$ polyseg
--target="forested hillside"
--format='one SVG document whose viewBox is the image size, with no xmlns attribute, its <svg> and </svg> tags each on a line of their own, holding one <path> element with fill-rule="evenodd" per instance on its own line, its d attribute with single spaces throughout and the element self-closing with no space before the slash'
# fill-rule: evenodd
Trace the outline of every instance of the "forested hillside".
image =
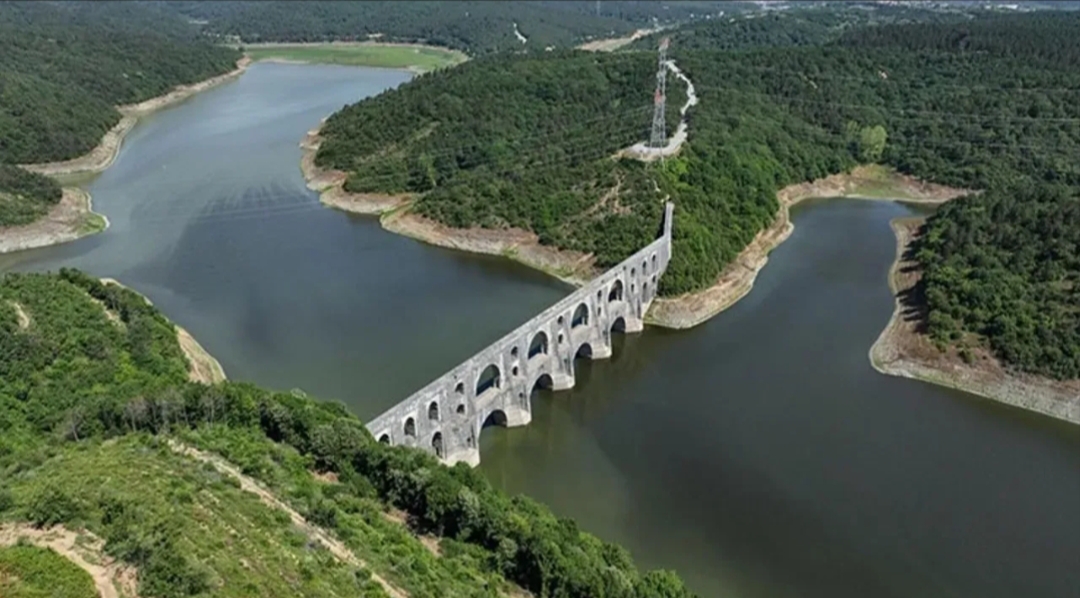
<svg viewBox="0 0 1080 598">
<path fill-rule="evenodd" d="M 71 159 L 87 152 L 122 118 L 113 106 L 141 101 L 165 93 L 177 85 L 192 83 L 231 70 L 240 56 L 235 50 L 212 46 L 180 18 L 153 5 L 115 2 L 0 2 L 0 164 L 21 164 Z M 59 197 L 59 190 L 45 179 L 16 174 L 5 168 L 0 176 L 0 226 L 23 224 L 41 216 Z"/>
<path fill-rule="evenodd" d="M 23 521 L 39 526 L 85 527 L 105 540 L 104 552 L 138 567 L 139 595 L 150 598 L 214 595 L 386 596 L 370 577 L 372 570 L 411 597 L 493 597 L 510 593 L 509 580 L 541 597 L 622 598 L 672 598 L 691 595 L 673 573 L 639 573 L 625 550 L 597 539 L 525 497 L 510 498 L 495 491 L 481 474 L 463 465 L 447 469 L 425 452 L 375 443 L 359 421 L 337 404 L 312 400 L 299 393 L 275 393 L 242 382 L 208 386 L 187 382 L 187 365 L 171 323 L 135 293 L 114 285 L 104 285 L 78 271 L 62 270 L 59 275 L 9 274 L 0 281 L 0 521 Z M 283 512 L 274 513 L 220 472 L 175 454 L 176 441 L 220 454 L 269 488 L 307 520 L 328 531 L 369 567 L 366 571 L 314 547 L 315 542 Z M 420 543 L 418 533 L 436 537 L 437 554 Z"/>
<path fill-rule="evenodd" d="M 538 2 L 436 1 L 397 2 L 391 1 L 344 2 L 254 2 L 246 1 L 200 2 L 173 1 L 167 3 L 169 7 L 194 19 L 205 21 L 204 30 L 212 35 L 237 37 L 244 43 L 267 42 L 313 42 L 335 40 L 366 40 L 375 35 L 379 41 L 420 42 L 461 50 L 471 55 L 526 48 L 541 51 L 548 46 L 570 46 L 592 36 L 603 37 L 628 33 L 635 29 L 634 23 L 618 18 L 573 12 Z M 518 30 L 528 41 L 524 45 L 514 32 L 515 23 Z"/>
<path fill-rule="evenodd" d="M 768 12 L 748 11 L 726 15 L 722 18 L 689 24 L 672 31 L 662 31 L 636 40 L 627 48 L 633 50 L 651 50 L 656 48 L 659 38 L 668 36 L 674 45 L 682 51 L 697 50 L 735 50 L 756 48 L 819 45 L 836 40 L 849 30 L 878 24 L 952 22 L 965 21 L 973 17 L 970 12 L 958 10 L 947 11 L 915 6 L 875 5 L 871 7 L 864 3 L 831 3 L 780 12 Z"/>
<path fill-rule="evenodd" d="M 669 193 L 676 203 L 675 251 L 660 291 L 667 296 L 706 288 L 757 232 L 773 221 L 779 187 L 846 170 L 858 163 L 879 162 L 932 181 L 973 189 L 993 190 L 1018 182 L 1080 186 L 1080 75 L 1073 66 L 1080 61 L 1080 15 L 1071 12 L 984 16 L 955 23 L 878 25 L 855 28 L 832 42 L 785 48 L 744 48 L 737 51 L 672 46 L 669 53 L 693 80 L 702 101 L 690 111 L 690 139 L 678 158 L 653 167 L 609 157 L 632 138 L 645 139 L 653 54 L 632 52 L 614 56 L 524 57 L 484 61 L 416 81 L 343 110 L 328 121 L 318 163 L 352 172 L 348 190 L 422 193 L 413 208 L 452 226 L 519 227 L 537 232 L 544 243 L 594 253 L 600 266 L 616 263 L 653 235 L 661 198 Z M 771 41 L 792 33 L 784 28 L 801 20 L 760 19 L 781 29 L 764 36 Z M 523 83 L 512 91 L 502 89 L 499 79 L 509 72 Z M 1076 355 L 1064 344 L 1057 345 L 1064 356 Z M 669 90 L 682 87 L 670 78 Z"/>
</svg>

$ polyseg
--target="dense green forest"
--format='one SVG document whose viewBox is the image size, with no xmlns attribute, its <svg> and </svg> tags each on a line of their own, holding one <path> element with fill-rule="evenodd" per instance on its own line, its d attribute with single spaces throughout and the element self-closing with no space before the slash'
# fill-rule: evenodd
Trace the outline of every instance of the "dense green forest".
<svg viewBox="0 0 1080 598">
<path fill-rule="evenodd" d="M 348 190 L 421 193 L 414 209 L 452 226 L 519 227 L 537 232 L 544 243 L 594 253 L 600 267 L 618 262 L 654 235 L 661 197 L 669 194 L 676 202 L 675 251 L 660 291 L 668 296 L 706 288 L 759 230 L 771 223 L 778 207 L 775 193 L 780 187 L 849 169 L 859 163 L 878 162 L 925 179 L 966 188 L 990 190 L 1018 184 L 1078 186 L 1080 171 L 1075 159 L 1080 147 L 1080 77 L 1073 66 L 1080 61 L 1080 14 L 1043 12 L 1028 14 L 985 14 L 955 22 L 877 24 L 783 48 L 770 47 L 792 24 L 798 31 L 806 21 L 797 12 L 786 18 L 756 20 L 781 30 L 748 39 L 722 22 L 690 25 L 696 30 L 715 29 L 713 34 L 698 34 L 691 50 L 672 45 L 669 54 L 695 83 L 701 102 L 689 112 L 690 140 L 677 158 L 651 166 L 610 158 L 619 148 L 646 137 L 654 55 L 641 52 L 495 57 L 426 77 L 343 109 L 328 121 L 317 163 L 352 172 Z M 681 83 L 669 77 L 669 105 L 679 106 Z M 1059 336 L 1056 347 L 1071 357 L 1067 337 Z M 519 80 L 515 86 L 501 83 L 506 76 Z M 714 39 L 721 49 L 709 49 L 707 39 Z"/>
<path fill-rule="evenodd" d="M 1080 190 L 1067 188 L 1024 184 L 1011 188 L 994 189 L 978 197 L 968 197 L 946 204 L 928 222 L 917 247 L 917 258 L 925 270 L 922 279 L 929 315 L 929 333 L 941 343 L 968 347 L 968 333 L 974 333 L 1008 363 L 1028 371 L 1060 379 L 1080 379 L 1080 225 Z"/>
<path fill-rule="evenodd" d="M 471 55 L 526 48 L 541 50 L 548 46 L 570 46 L 592 36 L 603 37 L 628 33 L 634 30 L 636 24 L 620 18 L 563 10 L 559 3 L 463 1 L 448 2 L 436 1 L 397 2 L 391 1 L 345 2 L 250 2 L 240 1 L 208 2 L 175 1 L 167 3 L 170 8 L 205 23 L 204 30 L 209 34 L 239 38 L 244 43 L 267 42 L 313 42 L 335 40 L 366 40 L 374 34 L 381 41 L 404 42 L 421 42 L 461 50 Z M 518 30 L 528 40 L 524 45 L 514 33 L 515 22 Z"/>
<path fill-rule="evenodd" d="M 119 2 L 4 2 L 0 4 L 0 164 L 22 164 L 70 159 L 90 151 L 121 118 L 114 105 L 138 102 L 165 93 L 177 85 L 192 83 L 231 70 L 240 56 L 235 50 L 211 45 L 181 18 L 152 4 L 142 5 Z M 60 198 L 58 186 L 41 177 L 21 175 L 4 166 L 0 174 L 0 226 L 22 224 L 39 216 Z"/>
<path fill-rule="evenodd" d="M 637 39 L 628 48 L 632 50 L 651 50 L 656 48 L 659 38 L 669 37 L 673 45 L 682 51 L 695 50 L 737 50 L 754 48 L 820 45 L 837 39 L 846 32 L 855 28 L 881 24 L 902 23 L 959 22 L 972 18 L 971 12 L 966 11 L 903 5 L 880 5 L 869 8 L 863 3 L 824 3 L 810 8 L 780 12 L 745 12 L 726 15 L 715 22 L 711 20 L 685 25 L 673 31 L 662 31 Z"/>
<path fill-rule="evenodd" d="M 170 438 L 219 453 L 272 489 L 308 519 L 328 529 L 379 573 L 414 597 L 495 596 L 505 592 L 508 579 L 538 596 L 672 598 L 691 595 L 674 574 L 662 571 L 639 573 L 625 550 L 595 538 L 526 497 L 511 498 L 496 491 L 481 474 L 463 465 L 447 469 L 425 452 L 375 443 L 361 423 L 339 404 L 312 400 L 301 394 L 270 392 L 242 382 L 207 386 L 186 381 L 187 365 L 171 323 L 133 291 L 102 283 L 78 271 L 63 270 L 58 274 L 9 274 L 0 281 L 0 520 L 26 521 L 43 526 L 60 523 L 89 529 L 105 540 L 105 552 L 139 567 L 140 593 L 147 597 L 266 595 L 282 577 L 300 576 L 289 591 L 304 596 L 383 595 L 362 570 L 355 577 L 327 556 L 307 553 L 299 571 L 287 555 L 274 556 L 263 540 L 246 542 L 233 553 L 219 538 L 228 532 L 203 527 L 221 524 L 215 516 L 198 525 L 192 518 L 199 510 L 168 505 L 198 503 L 238 526 L 246 520 L 253 538 L 291 533 L 288 519 L 258 514 L 258 499 L 228 488 L 219 476 L 185 461 L 166 447 Z M 414 532 L 440 536 L 440 556 L 431 554 L 406 527 L 385 517 L 390 507 L 404 511 Z M 281 574 L 239 568 L 242 559 L 284 558 Z M 310 471 L 333 472 L 333 482 L 317 481 Z"/>
</svg>

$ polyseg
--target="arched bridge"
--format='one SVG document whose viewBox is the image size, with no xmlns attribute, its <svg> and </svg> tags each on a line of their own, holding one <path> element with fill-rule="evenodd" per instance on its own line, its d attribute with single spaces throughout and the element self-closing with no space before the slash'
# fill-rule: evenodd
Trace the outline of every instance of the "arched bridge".
<svg viewBox="0 0 1080 598">
<path fill-rule="evenodd" d="M 639 332 L 644 328 L 643 317 L 655 295 L 659 279 L 666 270 L 670 258 L 673 204 L 666 203 L 661 236 L 618 265 L 604 273 L 368 423 L 367 428 L 380 442 L 417 447 L 432 453 L 449 465 L 462 461 L 474 466 L 480 462 L 478 439 L 481 427 L 491 417 L 505 426 L 523 426 L 531 421 L 531 393 L 537 387 L 561 390 L 574 387 L 574 362 L 576 358 L 601 359 L 611 357 L 612 333 Z"/>
</svg>

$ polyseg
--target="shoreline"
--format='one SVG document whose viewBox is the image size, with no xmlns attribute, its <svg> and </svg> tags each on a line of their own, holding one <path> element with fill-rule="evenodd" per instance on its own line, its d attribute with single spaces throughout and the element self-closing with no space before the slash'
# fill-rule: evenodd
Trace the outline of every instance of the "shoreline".
<svg viewBox="0 0 1080 598">
<path fill-rule="evenodd" d="M 907 175 L 902 175 L 882 166 L 857 166 L 851 172 L 831 175 L 818 180 L 790 185 L 778 191 L 777 196 L 780 206 L 772 224 L 758 233 L 755 237 L 720 274 L 716 283 L 703 290 L 669 298 L 657 297 L 646 316 L 646 323 L 670 329 L 688 329 L 701 324 L 729 308 L 751 291 L 758 274 L 768 262 L 769 253 L 789 238 L 795 228 L 790 218 L 790 209 L 806 200 L 821 198 L 848 198 L 875 201 L 892 201 L 928 205 L 937 205 L 972 192 L 924 182 Z"/>
<path fill-rule="evenodd" d="M 237 61 L 235 70 L 192 84 L 177 86 L 167 93 L 136 104 L 116 106 L 121 115 L 120 121 L 104 134 L 99 144 L 85 154 L 72 159 L 57 162 L 19 165 L 23 169 L 55 178 L 101 173 L 110 167 L 118 156 L 125 138 L 138 122 L 139 118 L 181 102 L 199 93 L 240 76 L 252 62 L 249 57 L 243 56 Z M 64 186 L 61 201 L 46 215 L 32 223 L 16 227 L 0 228 L 0 254 L 9 253 L 61 244 L 107 230 L 110 224 L 106 215 L 93 212 L 91 195 L 79 186 Z M 86 201 L 80 201 L 76 195 L 84 196 Z"/>
<path fill-rule="evenodd" d="M 469 60 L 469 56 L 462 51 L 436 45 L 414 43 L 381 42 L 370 40 L 367 41 L 291 42 L 272 42 L 241 44 L 230 44 L 230 47 L 243 48 L 245 56 L 253 62 L 264 62 L 284 64 L 343 64 L 366 68 L 405 71 L 418 75 L 442 68 L 453 67 Z M 447 54 L 452 59 L 446 66 L 427 68 L 418 65 L 394 66 L 340 63 L 332 61 L 308 60 L 304 59 L 268 56 L 256 58 L 250 55 L 249 50 L 302 49 L 316 49 L 319 48 L 393 48 L 421 50 L 432 50 Z"/>
<path fill-rule="evenodd" d="M 228 380 L 226 374 L 218 361 L 185 329 L 170 319 L 169 322 L 175 327 L 178 344 L 189 363 L 188 376 L 191 381 L 211 385 Z M 101 282 L 106 285 L 115 285 L 128 290 L 138 295 L 149 305 L 153 305 L 149 298 L 112 278 L 100 278 Z"/>
<path fill-rule="evenodd" d="M 870 349 L 868 355 L 873 369 L 883 374 L 914 379 L 950 388 L 1075 424 L 1080 424 L 1080 380 L 1062 381 L 1026 374 L 1018 374 L 1008 371 L 988 351 L 979 350 L 974 358 L 964 361 L 953 348 L 945 352 L 938 351 L 924 334 L 918 330 L 921 316 L 913 318 L 904 314 L 913 308 L 905 303 L 903 296 L 914 288 L 922 274 L 910 268 L 909 250 L 926 218 L 894 218 L 889 224 L 896 237 L 896 256 L 889 272 L 889 284 L 894 297 L 894 309 L 890 320 Z"/>
<path fill-rule="evenodd" d="M 121 115 L 120 121 L 104 134 L 99 144 L 86 154 L 68 160 L 46 163 L 18 165 L 27 170 L 52 177 L 88 174 L 96 174 L 104 171 L 114 162 L 122 146 L 124 139 L 137 123 L 139 118 L 181 102 L 199 93 L 240 76 L 252 62 L 248 56 L 242 56 L 237 62 L 234 70 L 210 78 L 196 83 L 177 86 L 165 94 L 148 99 L 136 104 L 116 106 Z"/>
<path fill-rule="evenodd" d="M 24 225 L 0 228 L 0 255 L 10 253 L 67 243 L 106 230 L 110 224 L 106 216 L 93 211 L 92 198 L 88 192 L 78 187 L 62 187 L 62 199 L 46 215 L 32 223 Z"/>
<path fill-rule="evenodd" d="M 493 230 L 476 227 L 468 229 L 454 229 L 410 211 L 414 196 L 409 194 L 393 195 L 369 193 L 349 193 L 343 187 L 348 174 L 342 171 L 322 169 L 314 164 L 314 157 L 321 142 L 319 134 L 324 119 L 317 128 L 309 131 L 300 145 L 303 151 L 300 166 L 307 187 L 319 193 L 320 202 L 325 206 L 351 213 L 379 217 L 379 223 L 383 229 L 427 244 L 468 253 L 501 256 L 543 272 L 573 286 L 580 286 L 599 273 L 592 255 L 562 250 L 540 244 L 536 234 L 520 229 Z"/>
</svg>

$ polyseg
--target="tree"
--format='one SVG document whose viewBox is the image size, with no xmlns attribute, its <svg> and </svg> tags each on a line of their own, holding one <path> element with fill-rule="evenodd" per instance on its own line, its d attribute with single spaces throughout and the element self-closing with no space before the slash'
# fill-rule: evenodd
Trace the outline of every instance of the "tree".
<svg viewBox="0 0 1080 598">
<path fill-rule="evenodd" d="M 887 137 L 887 133 L 885 129 L 882 125 L 877 125 L 872 127 L 863 127 L 859 133 L 859 140 L 858 149 L 860 161 L 864 163 L 877 163 L 881 158 L 885 148 Z"/>
</svg>

